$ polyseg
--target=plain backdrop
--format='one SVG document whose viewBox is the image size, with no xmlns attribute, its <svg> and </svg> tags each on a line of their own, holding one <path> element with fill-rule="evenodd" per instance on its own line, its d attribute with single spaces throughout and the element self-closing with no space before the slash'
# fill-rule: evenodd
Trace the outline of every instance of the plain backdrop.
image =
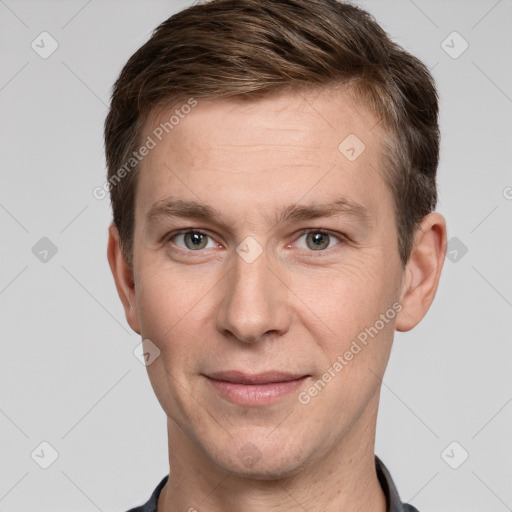
<svg viewBox="0 0 512 512">
<path fill-rule="evenodd" d="M 92 191 L 106 180 L 102 132 L 112 85 L 126 61 L 161 21 L 190 4 L 180 0 L 125 1 L 101 0 L 40 1 L 0 0 L 0 35 L 2 62 L 0 69 L 0 236 L 0 511 L 17 512 L 122 511 L 144 502 L 168 470 L 166 418 L 154 395 L 145 368 L 132 352 L 140 341 L 127 324 L 106 260 L 107 227 L 111 216 L 108 199 L 96 200 Z M 442 143 L 438 209 L 448 221 L 448 255 L 435 303 L 421 324 L 411 332 L 397 334 L 382 391 L 376 450 L 391 471 L 402 497 L 424 512 L 500 512 L 512 509 L 512 371 L 512 269 L 512 126 L 512 0 L 366 0 L 358 3 L 370 11 L 394 39 L 430 66 L 440 91 Z"/>
</svg>

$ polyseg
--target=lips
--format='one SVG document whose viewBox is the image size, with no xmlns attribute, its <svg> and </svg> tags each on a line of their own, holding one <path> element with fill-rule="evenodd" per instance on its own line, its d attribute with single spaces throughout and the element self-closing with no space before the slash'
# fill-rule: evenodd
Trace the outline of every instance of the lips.
<svg viewBox="0 0 512 512">
<path fill-rule="evenodd" d="M 248 374 L 240 371 L 232 370 L 231 371 L 215 372 L 205 376 L 210 384 L 215 393 L 223 399 L 237 405 L 241 405 L 249 407 L 260 407 L 269 406 L 277 402 L 282 398 L 297 390 L 307 381 L 310 375 L 284 372 L 272 371 L 256 374 Z"/>
<path fill-rule="evenodd" d="M 268 384 L 295 381 L 307 376 L 304 374 L 299 374 L 283 372 L 273 371 L 257 374 L 247 374 L 240 371 L 233 370 L 229 371 L 216 372 L 206 375 L 210 378 L 215 380 L 229 382 L 237 384 L 256 385 Z"/>
</svg>

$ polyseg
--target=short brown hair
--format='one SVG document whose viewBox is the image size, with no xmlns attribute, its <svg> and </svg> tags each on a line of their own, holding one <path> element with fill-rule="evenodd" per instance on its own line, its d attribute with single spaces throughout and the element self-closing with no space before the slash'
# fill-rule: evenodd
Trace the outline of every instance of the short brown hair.
<svg viewBox="0 0 512 512">
<path fill-rule="evenodd" d="M 285 90 L 345 85 L 381 120 L 391 142 L 383 145 L 385 178 L 394 199 L 399 253 L 403 266 L 408 262 L 415 231 L 423 217 L 432 211 L 437 204 L 436 173 L 439 156 L 438 98 L 433 78 L 425 65 L 392 41 L 369 13 L 353 5 L 335 0 L 214 0 L 187 8 L 160 24 L 149 40 L 127 62 L 114 86 L 110 110 L 105 123 L 105 146 L 114 222 L 118 230 L 125 257 L 132 264 L 135 195 L 139 165 L 134 161 L 126 173 L 126 164 L 141 143 L 141 133 L 150 114 L 156 107 L 176 105 L 190 98 L 248 100 L 254 101 Z M 116 174 L 124 166 L 121 180 Z"/>
</svg>

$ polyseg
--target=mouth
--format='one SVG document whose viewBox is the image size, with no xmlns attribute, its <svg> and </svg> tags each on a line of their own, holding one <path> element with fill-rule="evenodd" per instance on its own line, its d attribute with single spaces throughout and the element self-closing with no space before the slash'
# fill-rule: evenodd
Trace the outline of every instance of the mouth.
<svg viewBox="0 0 512 512">
<path fill-rule="evenodd" d="M 231 370 L 231 371 L 216 372 L 206 375 L 204 375 L 218 395 L 234 404 L 249 406 L 260 406 L 269 405 L 292 392 L 304 384 L 310 375 L 271 371 L 258 374 L 247 374 L 243 372 Z"/>
</svg>

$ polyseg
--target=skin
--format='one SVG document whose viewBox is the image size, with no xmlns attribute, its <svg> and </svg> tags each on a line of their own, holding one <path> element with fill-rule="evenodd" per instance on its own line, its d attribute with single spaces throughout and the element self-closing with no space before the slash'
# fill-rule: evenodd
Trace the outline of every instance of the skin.
<svg viewBox="0 0 512 512">
<path fill-rule="evenodd" d="M 406 268 L 400 263 L 392 197 L 381 175 L 382 160 L 380 143 L 383 133 L 375 118 L 351 100 L 346 93 L 324 89 L 306 93 L 288 92 L 251 103 L 203 100 L 143 159 L 136 197 L 133 269 L 126 263 L 115 226 L 110 227 L 108 258 L 130 328 L 159 347 L 160 355 L 146 368 L 154 391 L 168 418 L 170 477 L 158 501 L 158 512 L 199 511 L 386 511 L 385 498 L 376 476 L 374 457 L 375 430 L 381 382 L 389 358 L 394 332 L 411 330 L 426 314 L 435 295 L 444 259 L 446 224 L 439 212 L 428 215 L 416 233 L 414 247 Z M 210 372 L 235 369 L 250 373 L 278 370 L 310 375 L 300 388 L 267 406 L 240 406 L 221 397 L 204 375 Z M 363 330 L 373 325 L 394 304 L 401 304 L 401 311 L 379 331 L 307 405 L 300 402 L 297 397 L 319 379 Z M 299 220 L 279 220 L 276 213 L 286 206 L 327 203 L 340 196 L 367 209 L 366 221 L 347 214 Z M 148 221 L 148 212 L 171 197 L 209 205 L 221 213 L 216 220 L 159 216 Z M 355 134 L 366 146 L 363 154 L 351 162 L 337 148 L 349 134 Z M 254 238 L 263 252 L 249 264 L 236 250 L 248 236 Z M 208 235 L 198 250 L 188 238 L 173 233 L 191 228 Z M 143 141 L 174 109 L 158 112 L 147 122 Z M 320 250 L 302 230 L 328 230 Z M 249 448 L 255 456 L 250 464 L 242 456 Z"/>
</svg>

